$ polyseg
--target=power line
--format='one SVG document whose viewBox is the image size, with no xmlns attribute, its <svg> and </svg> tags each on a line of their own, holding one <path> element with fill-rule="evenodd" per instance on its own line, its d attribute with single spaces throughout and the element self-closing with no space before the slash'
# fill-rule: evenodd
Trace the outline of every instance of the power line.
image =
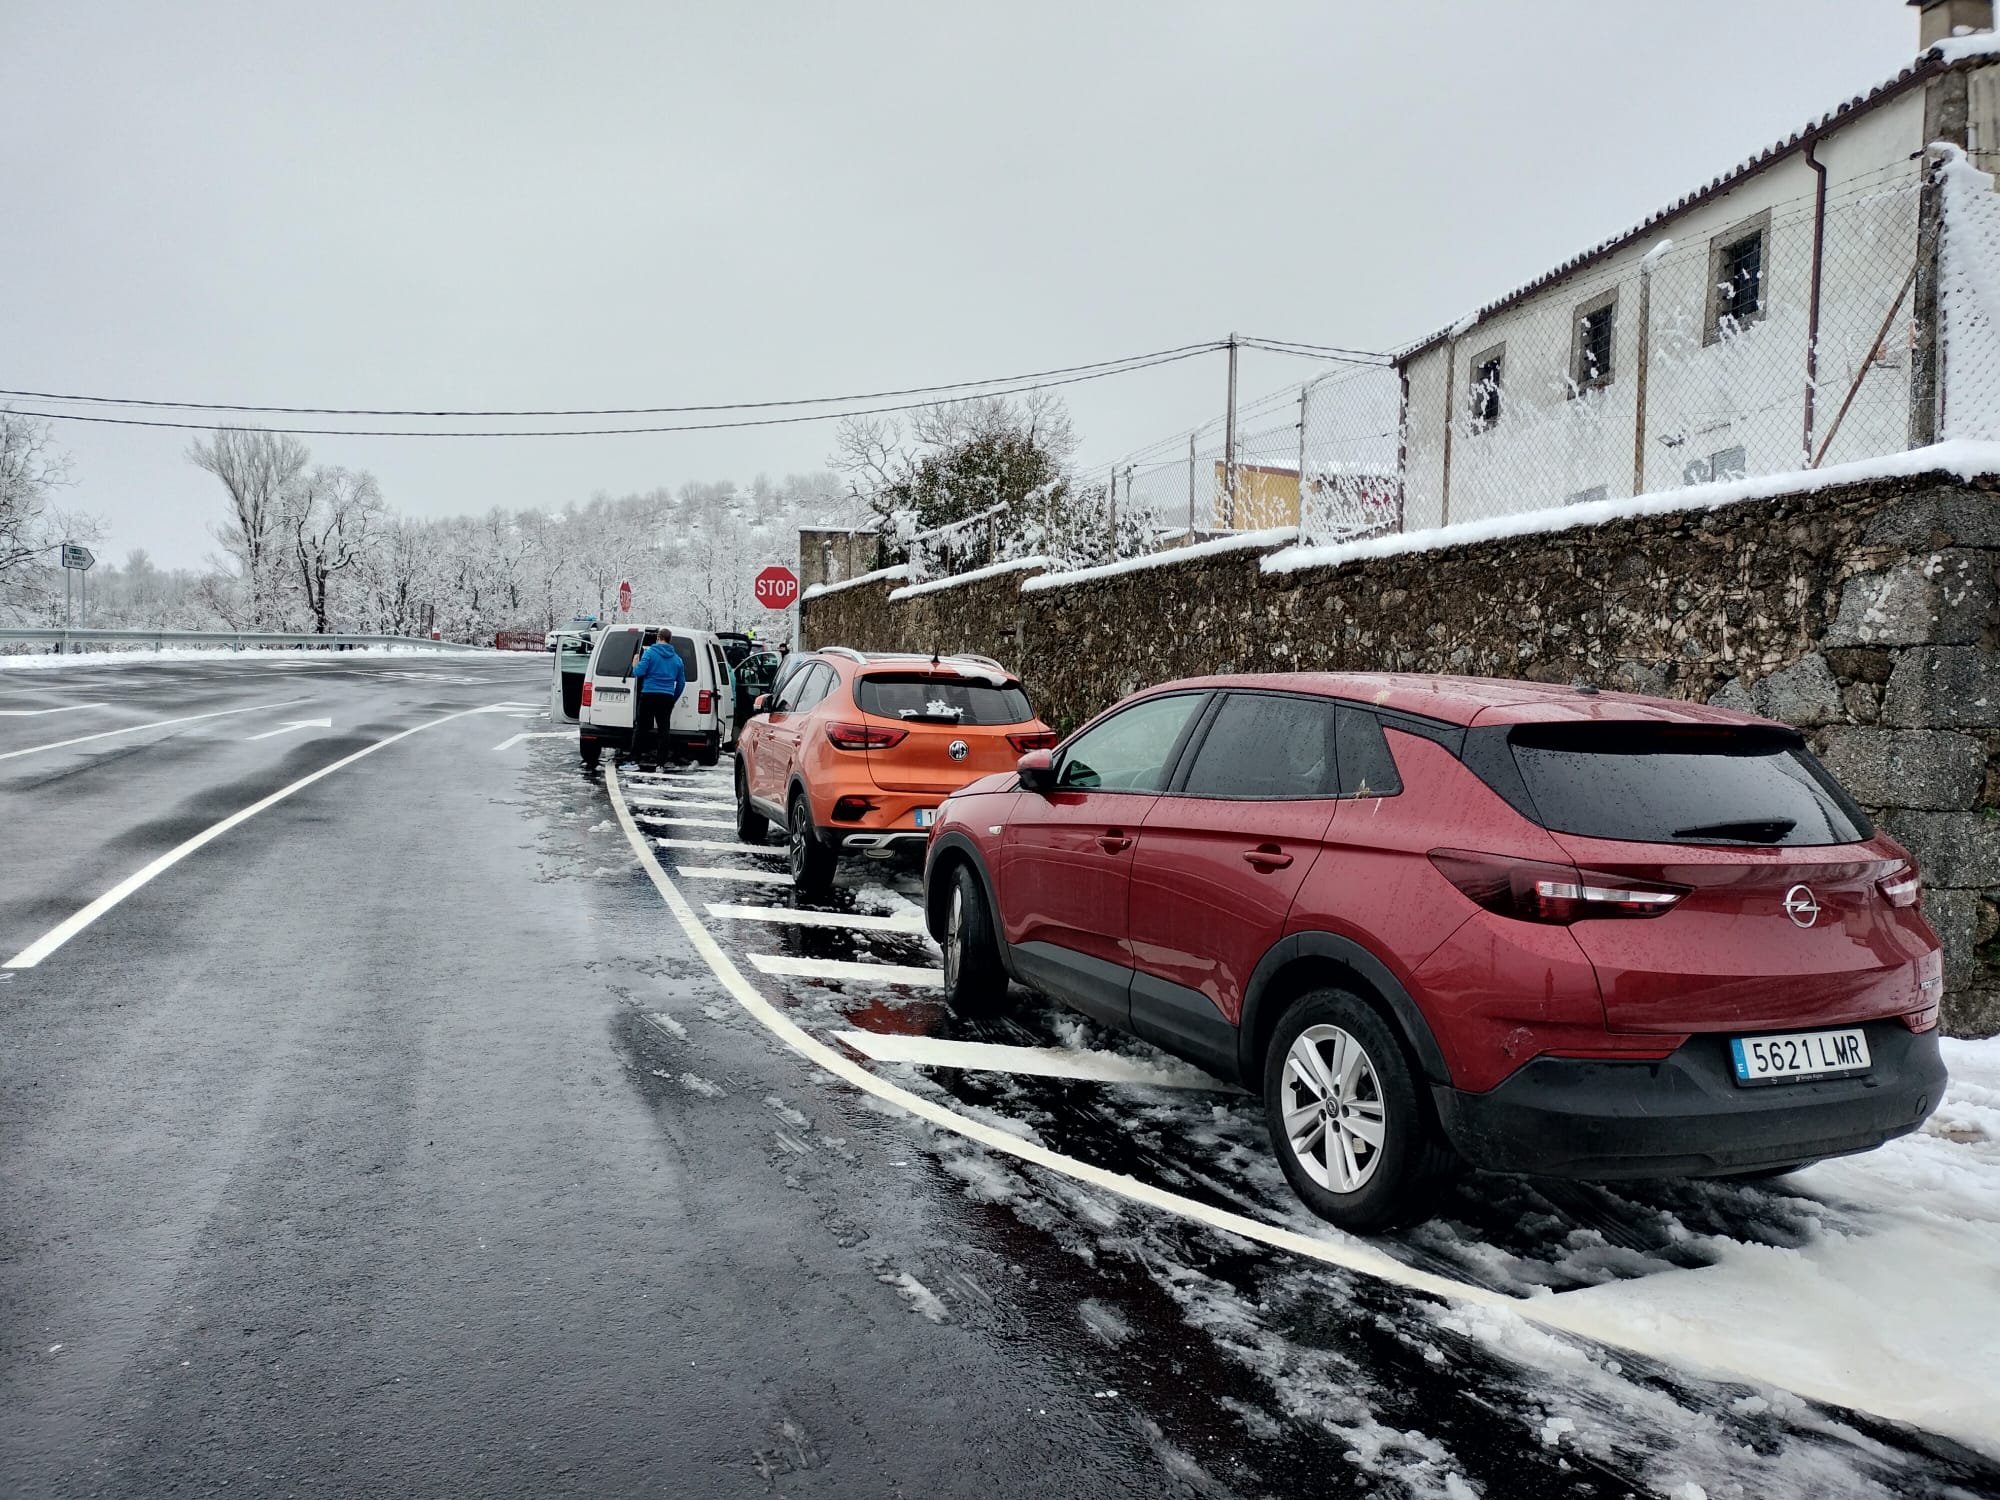
<svg viewBox="0 0 2000 1500">
<path fill-rule="evenodd" d="M 1172 357 L 1226 348 L 1226 341 L 1215 340 L 1121 358 L 998 377 L 835 396 L 675 406 L 577 409 L 400 409 L 287 406 L 224 402 L 215 403 L 0 389 L 0 396 L 72 404 L 108 405 L 154 409 L 285 415 L 463 418 L 584 417 L 672 415 L 853 403 L 1040 380 L 1089 372 L 1118 373 L 1126 366 L 1138 368 Z"/>
<path fill-rule="evenodd" d="M 1290 341 L 1244 336 L 1237 339 L 1239 346 L 1258 348 L 1270 352 L 1368 365 L 1386 365 L 1392 362 L 1390 356 L 1379 352 L 1358 350 Z"/>
<path fill-rule="evenodd" d="M 13 408 L 19 414 L 37 419 L 172 430 L 270 432 L 301 436 L 437 438 L 599 437 L 772 427 L 915 410 L 937 403 L 919 401 L 898 404 L 775 417 L 746 418 L 734 421 L 600 429 L 508 429 L 478 430 L 378 429 L 279 427 L 105 416 Z M 979 397 L 996 397 L 1076 384 L 1186 360 L 1226 347 L 1219 341 L 1137 358 L 1110 368 L 1093 368 L 1091 372 L 974 392 Z M 730 410 L 797 403 L 753 403 L 743 408 L 687 408 L 691 410 Z M 924 387 L 916 390 L 940 390 L 948 387 Z"/>
</svg>

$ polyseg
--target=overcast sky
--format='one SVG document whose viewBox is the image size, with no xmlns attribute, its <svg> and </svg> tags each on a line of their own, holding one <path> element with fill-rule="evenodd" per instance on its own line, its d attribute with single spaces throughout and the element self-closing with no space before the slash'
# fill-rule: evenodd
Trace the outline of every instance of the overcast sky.
<svg viewBox="0 0 2000 1500">
<path fill-rule="evenodd" d="M 1406 343 L 1637 219 L 1902 68 L 1916 52 L 1916 13 L 1899 0 L 1342 0 L 1338 3 L 699 3 L 178 3 L 0 2 L 0 387 L 194 400 L 412 408 L 635 406 L 809 396 L 1037 370 L 1243 332 L 1375 349 Z M 563 441 L 310 438 L 316 458 L 374 469 L 398 509 L 439 515 L 822 467 L 831 427 Z M 182 455 L 190 434 L 60 425 L 78 482 L 64 499 L 104 517 L 108 558 L 144 546 L 163 565 L 200 563 L 223 497 Z M 1222 356 L 1070 389 L 1086 462 L 1109 460 L 1221 409 Z M 1245 355 L 1245 398 L 1310 373 L 1295 360 Z"/>
</svg>

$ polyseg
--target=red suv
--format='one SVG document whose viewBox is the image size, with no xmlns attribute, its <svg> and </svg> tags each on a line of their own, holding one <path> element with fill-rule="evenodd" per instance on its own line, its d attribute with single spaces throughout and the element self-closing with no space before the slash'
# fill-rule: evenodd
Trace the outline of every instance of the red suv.
<svg viewBox="0 0 2000 1500">
<path fill-rule="evenodd" d="M 1000 1004 L 1010 976 L 1261 1093 L 1282 1167 L 1310 1208 L 1346 1228 L 1372 1231 L 1422 1215 L 1431 1187 L 1459 1158 L 1488 1169 L 1586 1177 L 1771 1175 L 1817 1159 L 1869 1149 L 1922 1124 L 1946 1084 L 1936 1036 L 1943 964 L 1908 853 L 1871 824 L 1792 729 L 1735 712 L 1581 688 L 1449 677 L 1300 674 L 1203 678 L 1168 684 L 1121 702 L 1060 745 L 971 784 L 943 804 L 926 853 L 927 922 L 945 948 L 947 997 L 971 1012 Z"/>
</svg>

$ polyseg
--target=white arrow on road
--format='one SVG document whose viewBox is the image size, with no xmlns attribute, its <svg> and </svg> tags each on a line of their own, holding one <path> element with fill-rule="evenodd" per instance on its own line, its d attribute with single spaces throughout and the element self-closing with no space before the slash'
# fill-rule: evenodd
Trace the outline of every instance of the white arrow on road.
<svg viewBox="0 0 2000 1500">
<path fill-rule="evenodd" d="M 307 728 L 330 728 L 332 723 L 330 717 L 303 721 L 292 721 L 278 728 L 245 738 L 252 741 L 271 737 L 295 730 Z"/>
</svg>

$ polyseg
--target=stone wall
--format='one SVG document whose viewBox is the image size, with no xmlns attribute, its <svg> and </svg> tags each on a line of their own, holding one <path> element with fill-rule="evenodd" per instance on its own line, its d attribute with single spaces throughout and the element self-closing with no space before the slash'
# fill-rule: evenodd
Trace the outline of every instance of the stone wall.
<svg viewBox="0 0 2000 1500">
<path fill-rule="evenodd" d="M 1134 689 L 1178 676 L 1227 671 L 1403 670 L 1577 682 L 1749 708 L 1804 728 L 1829 765 L 1925 868 L 1927 910 L 1947 948 L 1947 1025 L 1966 1035 L 2000 1032 L 2000 525 L 2000 482 L 1933 475 L 1849 485 L 1775 499 L 1620 517 L 1598 525 L 1354 559 L 1330 566 L 1264 574 L 1258 549 L 1164 561 L 1158 566 L 1025 590 L 1013 575 L 889 601 L 890 585 L 861 585 L 807 601 L 801 638 L 873 649 L 983 651 L 1016 667 L 1049 721 L 1065 731 Z"/>
</svg>

